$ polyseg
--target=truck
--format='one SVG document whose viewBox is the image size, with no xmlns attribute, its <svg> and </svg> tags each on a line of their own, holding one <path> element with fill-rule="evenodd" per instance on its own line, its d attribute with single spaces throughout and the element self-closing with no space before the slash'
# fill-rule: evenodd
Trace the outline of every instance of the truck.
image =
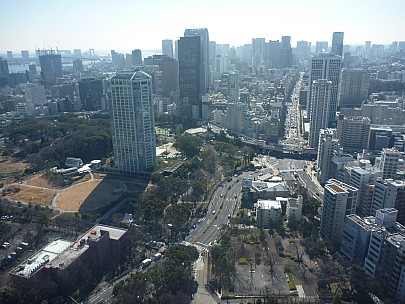
<svg viewBox="0 0 405 304">
<path fill-rule="evenodd" d="M 142 269 L 144 269 L 148 267 L 152 262 L 153 261 L 149 258 L 148 258 L 144 260 L 143 260 L 141 265 Z"/>
</svg>

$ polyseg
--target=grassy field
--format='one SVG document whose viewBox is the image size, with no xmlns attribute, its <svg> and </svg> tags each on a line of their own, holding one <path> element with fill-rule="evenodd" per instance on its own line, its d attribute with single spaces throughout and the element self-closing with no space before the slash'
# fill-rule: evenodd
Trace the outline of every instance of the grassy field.
<svg viewBox="0 0 405 304">
<path fill-rule="evenodd" d="M 78 211 L 83 212 L 93 210 L 107 205 L 120 197 L 122 193 L 117 193 L 113 190 L 123 187 L 121 181 L 107 180 L 103 180 L 93 180 L 73 186 L 60 193 L 56 200 L 56 204 L 61 208 L 68 211 Z"/>
</svg>

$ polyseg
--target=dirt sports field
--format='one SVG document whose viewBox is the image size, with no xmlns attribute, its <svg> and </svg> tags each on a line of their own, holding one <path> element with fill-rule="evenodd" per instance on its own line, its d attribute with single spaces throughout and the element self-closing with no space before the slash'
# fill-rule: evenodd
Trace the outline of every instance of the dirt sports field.
<svg viewBox="0 0 405 304">
<path fill-rule="evenodd" d="M 58 207 L 67 211 L 78 211 L 82 212 L 94 210 L 102 207 L 117 199 L 121 196 L 122 192 L 124 186 L 122 182 L 113 180 L 93 180 L 75 185 L 61 192 L 56 199 L 56 203 Z"/>
</svg>

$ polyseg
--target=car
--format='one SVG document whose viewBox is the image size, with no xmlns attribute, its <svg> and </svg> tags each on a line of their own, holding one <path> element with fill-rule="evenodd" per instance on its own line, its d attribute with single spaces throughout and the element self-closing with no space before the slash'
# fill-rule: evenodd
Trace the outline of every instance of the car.
<svg viewBox="0 0 405 304">
<path fill-rule="evenodd" d="M 223 194 L 220 194 L 221 199 L 223 196 Z"/>
<path fill-rule="evenodd" d="M 228 214 L 228 219 L 232 218 L 231 217 L 231 214 Z"/>
<path fill-rule="evenodd" d="M 237 198 L 237 194 L 235 194 L 234 198 L 236 199 Z"/>
<path fill-rule="evenodd" d="M 213 216 L 216 212 L 214 209 L 212 212 Z"/>
</svg>

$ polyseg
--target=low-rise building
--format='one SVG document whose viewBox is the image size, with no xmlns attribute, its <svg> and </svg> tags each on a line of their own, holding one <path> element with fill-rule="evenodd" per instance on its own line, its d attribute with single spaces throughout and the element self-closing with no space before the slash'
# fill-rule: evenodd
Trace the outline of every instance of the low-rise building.
<svg viewBox="0 0 405 304">
<path fill-rule="evenodd" d="M 292 217 L 293 218 L 297 221 L 301 221 L 302 214 L 303 198 L 304 197 L 300 196 L 297 198 L 288 198 L 286 209 L 286 216 L 289 221 Z"/>
<path fill-rule="evenodd" d="M 263 228 L 269 228 L 273 225 L 279 220 L 281 219 L 282 211 L 281 205 L 280 201 L 276 200 L 263 200 L 259 199 L 255 205 L 256 205 L 256 216 L 258 227 Z"/>
</svg>

